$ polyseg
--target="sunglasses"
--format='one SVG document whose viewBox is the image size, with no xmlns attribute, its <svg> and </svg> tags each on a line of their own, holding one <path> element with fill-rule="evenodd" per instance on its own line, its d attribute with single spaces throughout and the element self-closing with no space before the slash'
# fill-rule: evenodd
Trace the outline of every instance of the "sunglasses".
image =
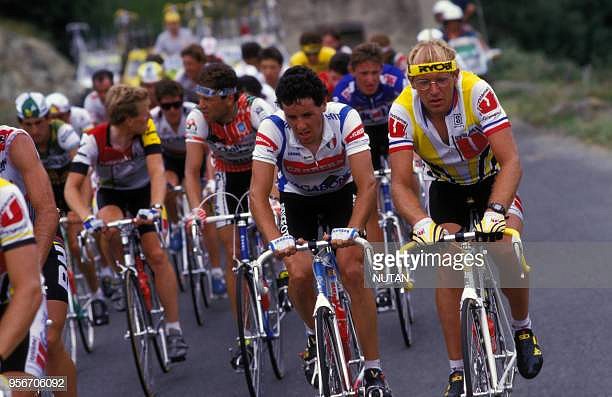
<svg viewBox="0 0 612 397">
<path fill-rule="evenodd" d="M 172 108 L 176 109 L 180 109 L 182 107 L 183 103 L 182 101 L 176 101 L 178 102 L 162 103 L 161 102 L 160 107 L 164 110 L 169 110 Z"/>
</svg>

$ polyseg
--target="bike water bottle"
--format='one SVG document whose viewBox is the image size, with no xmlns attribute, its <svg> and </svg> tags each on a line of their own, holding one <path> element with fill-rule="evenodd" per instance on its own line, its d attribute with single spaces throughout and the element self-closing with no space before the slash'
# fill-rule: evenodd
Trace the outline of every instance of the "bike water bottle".
<svg viewBox="0 0 612 397">
<path fill-rule="evenodd" d="M 493 320 L 491 316 L 487 314 L 487 319 L 490 336 L 492 348 L 492 352 L 496 354 L 496 342 L 495 325 Z"/>
<path fill-rule="evenodd" d="M 346 316 L 346 312 L 343 306 L 339 302 L 335 307 L 336 316 L 338 321 L 338 325 L 341 339 L 344 351 L 345 357 L 347 361 L 351 358 L 350 354 L 349 345 L 349 337 L 348 322 Z"/>
<path fill-rule="evenodd" d="M 265 278 L 263 278 L 261 295 L 261 299 L 262 307 L 264 311 L 268 311 L 270 307 L 269 288 L 267 281 Z"/>
<path fill-rule="evenodd" d="M 138 255 L 135 259 L 137 272 L 138 272 L 138 279 L 140 288 L 144 298 L 146 307 L 150 311 L 152 308 L 151 292 L 148 283 L 148 277 L 144 269 L 144 264 L 141 259 Z"/>
</svg>

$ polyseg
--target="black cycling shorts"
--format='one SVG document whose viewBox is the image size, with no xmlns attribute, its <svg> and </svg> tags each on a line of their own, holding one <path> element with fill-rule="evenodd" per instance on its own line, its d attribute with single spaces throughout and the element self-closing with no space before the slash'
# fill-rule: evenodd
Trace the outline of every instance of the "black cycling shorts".
<svg viewBox="0 0 612 397">
<path fill-rule="evenodd" d="M 217 188 L 217 192 L 225 192 L 230 193 L 240 200 L 243 196 L 250 188 L 251 174 L 251 170 L 239 172 L 229 172 L 215 171 L 215 177 Z M 215 215 L 227 215 L 236 213 L 238 201 L 234 198 L 227 195 L 220 194 L 214 197 L 215 202 L 214 207 Z M 241 201 L 243 202 L 239 212 L 248 212 L 248 197 Z M 218 222 L 216 227 L 223 227 L 231 222 Z"/>
<path fill-rule="evenodd" d="M 281 212 L 281 217 L 280 228 L 283 235 L 289 234 L 295 238 L 303 238 L 306 240 L 313 240 L 318 239 L 318 231 L 320 226 L 325 231 L 329 233 L 333 228 L 342 228 L 347 227 L 352 214 L 353 204 L 353 196 L 355 192 L 355 184 L 349 183 L 338 191 L 316 196 L 305 196 L 293 193 L 280 192 Z"/>
<path fill-rule="evenodd" d="M 177 157 L 163 154 L 163 158 L 165 170 L 174 172 L 178 177 L 179 184 L 183 183 L 185 172 L 185 157 Z M 201 179 L 205 176 L 206 166 L 206 161 L 203 161 L 201 168 L 200 175 Z"/>
<path fill-rule="evenodd" d="M 429 209 L 430 215 L 433 221 L 438 224 L 447 223 L 454 223 L 462 226 L 464 230 L 467 230 L 470 222 L 470 211 L 471 207 L 466 203 L 469 196 L 474 200 L 474 207 L 478 213 L 478 219 L 480 220 L 486 211 L 496 175 L 489 177 L 478 183 L 471 185 L 461 185 L 440 181 L 432 181 L 429 191 Z M 517 193 L 507 213 L 515 215 L 522 220 L 524 219 L 524 211 L 522 203 Z"/>
<path fill-rule="evenodd" d="M 54 300 L 68 303 L 68 296 L 69 286 L 68 273 L 66 265 L 66 255 L 64 246 L 60 239 L 56 239 L 53 243 L 42 271 L 45 281 L 46 292 L 47 300 Z"/>
<path fill-rule="evenodd" d="M 98 189 L 96 196 L 97 205 L 100 210 L 106 206 L 111 205 L 119 207 L 123 212 L 125 216 L 130 216 L 135 217 L 140 209 L 149 208 L 151 207 L 150 198 L 150 184 L 148 184 L 141 188 L 129 190 L 121 190 L 105 188 Z M 138 229 L 141 234 L 156 231 L 155 225 L 150 224 L 138 226 Z"/>
<path fill-rule="evenodd" d="M 369 137 L 371 154 L 373 169 L 378 170 L 382 167 L 381 156 L 386 160 L 388 156 L 389 139 L 388 141 L 388 128 L 386 123 L 381 125 L 369 126 L 365 126 L 365 131 Z"/>
</svg>

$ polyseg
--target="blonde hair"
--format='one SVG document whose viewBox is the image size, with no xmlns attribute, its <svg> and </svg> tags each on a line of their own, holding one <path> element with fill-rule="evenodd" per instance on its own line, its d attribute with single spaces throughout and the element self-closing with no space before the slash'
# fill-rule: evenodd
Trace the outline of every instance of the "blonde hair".
<svg viewBox="0 0 612 397">
<path fill-rule="evenodd" d="M 106 95 L 105 102 L 109 118 L 110 124 L 115 125 L 121 124 L 125 120 L 130 117 L 134 117 L 138 115 L 138 105 L 139 103 L 148 99 L 148 93 L 146 89 L 139 87 L 133 87 L 123 84 L 112 86 Z"/>
<path fill-rule="evenodd" d="M 456 51 L 444 41 L 440 40 L 430 40 L 426 41 L 420 42 L 413 47 L 408 55 L 408 65 L 422 64 L 436 62 L 444 62 L 454 60 L 456 57 Z"/>
</svg>

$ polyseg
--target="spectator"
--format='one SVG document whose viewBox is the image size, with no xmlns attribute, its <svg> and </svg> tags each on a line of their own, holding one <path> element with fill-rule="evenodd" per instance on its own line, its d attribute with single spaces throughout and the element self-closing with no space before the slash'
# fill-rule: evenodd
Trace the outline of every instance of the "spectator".
<svg viewBox="0 0 612 397">
<path fill-rule="evenodd" d="M 180 54 L 182 59 L 183 67 L 183 73 L 176 79 L 180 83 L 184 90 L 184 99 L 189 102 L 197 103 L 199 99 L 195 91 L 197 78 L 200 72 L 206 63 L 206 56 L 201 46 L 197 44 L 191 44 L 182 50 Z"/>
<path fill-rule="evenodd" d="M 266 83 L 275 89 L 280 78 L 284 60 L 282 53 L 275 47 L 272 46 L 262 49 L 259 54 L 260 64 L 260 71 L 264 78 Z"/>
<path fill-rule="evenodd" d="M 92 76 L 92 83 L 93 91 L 86 96 L 84 102 L 84 108 L 89 112 L 93 124 L 96 125 L 107 121 L 107 116 L 105 104 L 105 98 L 106 94 L 113 84 L 113 74 L 110 70 L 102 69 L 95 72 Z"/>
<path fill-rule="evenodd" d="M 155 43 L 154 52 L 160 54 L 170 57 L 176 56 L 180 53 L 182 49 L 191 44 L 198 42 L 189 29 L 180 27 L 180 15 L 172 10 L 164 15 L 164 20 L 166 29 L 158 36 Z"/>
<path fill-rule="evenodd" d="M 293 66 L 299 65 L 308 67 L 317 73 L 328 70 L 329 68 L 329 63 L 336 51 L 332 48 L 323 46 L 322 37 L 318 32 L 304 32 L 300 38 L 300 42 L 301 50 L 292 55 L 290 61 L 290 65 Z"/>
<path fill-rule="evenodd" d="M 432 9 L 432 12 L 437 23 L 441 26 L 443 25 L 443 13 L 444 15 L 445 10 L 449 8 L 449 6 L 453 6 L 453 2 L 449 0 L 438 0 L 434 5 Z"/>
<path fill-rule="evenodd" d="M 382 51 L 384 63 L 389 65 L 394 66 L 400 70 L 405 73 L 407 69 L 407 58 L 405 54 L 398 52 L 392 48 L 390 39 L 388 35 L 379 33 L 381 34 L 375 34 L 371 36 L 369 41 L 378 44 Z"/>
<path fill-rule="evenodd" d="M 467 23 L 476 12 L 476 7 L 475 3 L 471 0 L 452 0 L 452 4 L 453 3 L 461 8 L 463 13 L 463 23 Z"/>
<path fill-rule="evenodd" d="M 454 49 L 461 58 L 466 70 L 470 71 L 484 78 L 488 70 L 487 59 L 487 54 L 488 48 L 476 32 L 470 29 L 463 21 L 464 16 L 460 7 L 453 5 L 445 10 L 443 14 L 444 30 L 444 35 L 443 39 Z"/>
</svg>

